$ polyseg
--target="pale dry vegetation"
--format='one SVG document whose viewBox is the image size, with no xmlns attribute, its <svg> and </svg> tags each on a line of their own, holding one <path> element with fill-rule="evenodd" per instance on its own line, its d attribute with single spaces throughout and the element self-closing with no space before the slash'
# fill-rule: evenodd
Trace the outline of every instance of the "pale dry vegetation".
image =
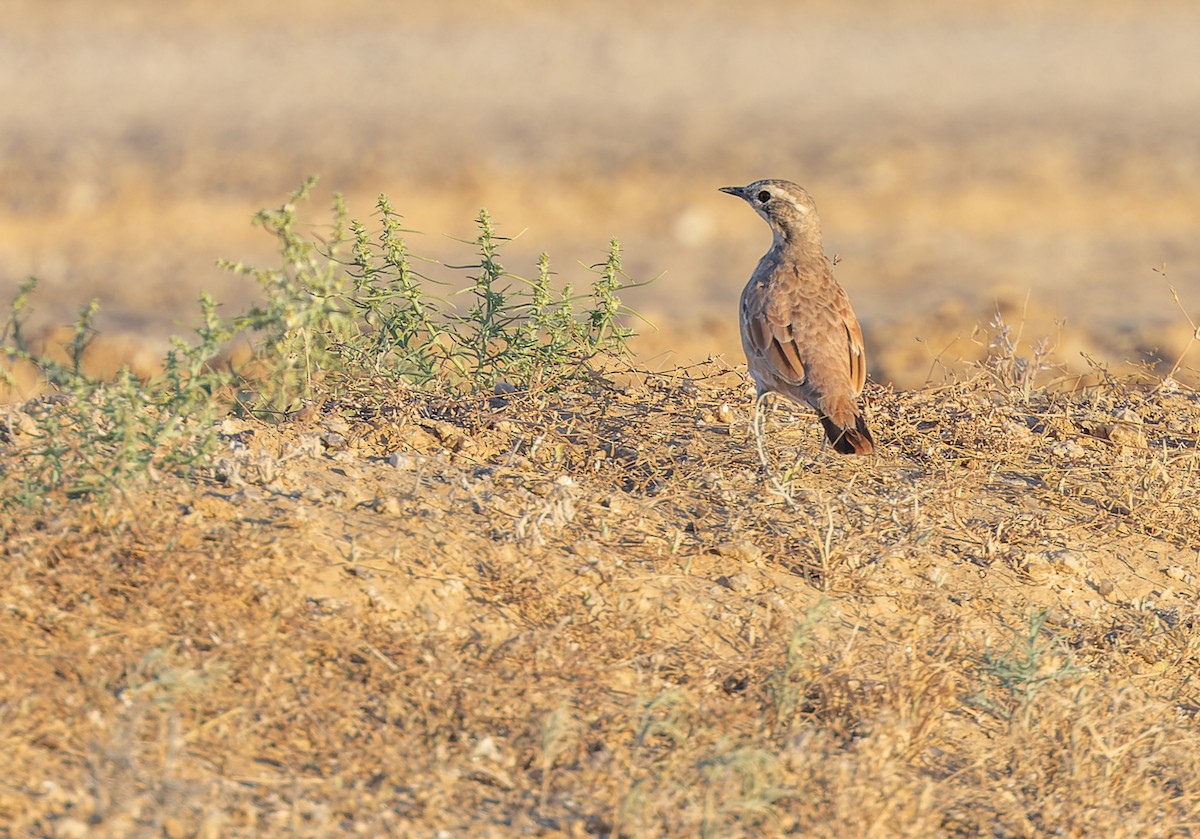
<svg viewBox="0 0 1200 839">
<path fill-rule="evenodd" d="M 343 379 L 295 412 L 219 419 L 203 462 L 166 461 L 101 493 L 51 485 L 41 505 L 8 505 L 3 520 L 1 740 L 8 766 L 0 790 L 0 818 L 15 836 L 495 835 L 1188 836 L 1200 827 L 1197 560 L 1200 543 L 1200 396 L 1177 384 L 1117 379 L 1098 369 L 1090 382 L 1040 384 L 1000 323 L 987 365 L 912 392 L 867 392 L 882 455 L 864 461 L 819 452 L 812 417 L 781 409 L 768 425 L 776 481 L 765 480 L 748 436 L 749 393 L 740 370 L 720 360 L 655 374 L 612 362 L 581 377 L 478 389 L 411 385 L 380 378 Z M 1 432 L 5 497 L 18 499 L 28 459 L 49 427 L 59 448 L 85 451 L 97 425 L 76 400 L 39 399 L 8 410 Z"/>
<path fill-rule="evenodd" d="M 0 837 L 500 836 L 1192 836 L 1200 833 L 1198 641 L 1200 379 L 1197 370 L 1198 6 L 1161 2 L 688 4 L 380 3 L 17 0 L 0 35 L 6 130 L 0 140 L 0 317 L 0 426 Z M 870 418 L 880 454 L 864 461 L 820 453 L 814 418 L 783 406 L 769 420 L 770 476 L 757 464 L 733 306 L 767 232 L 714 190 L 769 175 L 795 179 L 819 198 L 828 247 L 868 334 Z M 246 211 L 315 168 L 345 191 L 363 226 L 337 203 L 332 226 L 297 223 L 295 199 L 247 224 Z M 623 300 L 659 326 L 621 346 L 638 323 Z M 666 272 L 663 280 L 627 296 L 632 280 Z"/>
</svg>

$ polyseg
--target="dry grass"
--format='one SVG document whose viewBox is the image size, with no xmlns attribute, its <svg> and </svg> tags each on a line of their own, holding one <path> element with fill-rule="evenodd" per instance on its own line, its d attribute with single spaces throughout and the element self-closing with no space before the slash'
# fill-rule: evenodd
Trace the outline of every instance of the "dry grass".
<svg viewBox="0 0 1200 839">
<path fill-rule="evenodd" d="M 1200 397 L 1186 389 L 1150 389 L 1111 379 L 1073 393 L 1014 386 L 1002 364 L 972 378 L 905 393 L 868 393 L 883 455 L 868 461 L 820 455 L 811 418 L 780 411 L 770 428 L 786 499 L 761 476 L 747 433 L 749 398 L 739 374 L 717 361 L 667 373 L 617 373 L 561 393 L 510 393 L 471 402 L 405 394 L 330 403 L 279 425 L 228 419 L 211 480 L 192 485 L 169 476 L 106 507 L 74 502 L 4 519 L 0 739 L 7 765 L 0 788 L 0 817 L 14 836 L 497 835 L 1037 835 L 1190 836 L 1200 827 L 1196 580 L 1200 527 Z M 22 446 L 21 423 L 6 424 L 5 473 Z"/>
<path fill-rule="evenodd" d="M 1190 836 L 1200 832 L 1197 576 L 1200 571 L 1200 421 L 1193 316 L 1184 327 L 1167 294 L 1195 313 L 1195 214 L 1200 188 L 1192 99 L 1196 14 L 1178 3 L 959 4 L 693 4 L 551 11 L 519 0 L 493 5 L 281 2 L 85 3 L 17 3 L 2 58 L 13 71 L 0 219 L 0 298 L 36 273 L 50 296 L 29 324 L 34 355 L 54 355 L 76 335 L 53 327 L 94 295 L 105 300 L 103 332 L 79 359 L 84 373 L 105 380 L 127 365 L 142 382 L 161 374 L 165 336 L 190 320 L 201 287 L 233 307 L 258 301 L 244 279 L 212 267 L 218 255 L 268 256 L 246 213 L 316 168 L 360 210 L 384 189 L 402 197 L 406 226 L 464 237 L 480 205 L 513 222 L 511 266 L 532 273 L 539 251 L 585 255 L 600 237 L 620 233 L 633 276 L 668 275 L 631 302 L 665 329 L 636 347 L 649 367 L 739 347 L 732 307 L 766 235 L 714 188 L 771 174 L 800 180 L 820 199 L 829 247 L 867 328 L 873 377 L 917 389 L 868 391 L 881 455 L 866 461 L 819 455 L 812 417 L 782 409 L 769 424 L 775 484 L 762 475 L 748 433 L 750 395 L 739 372 L 718 361 L 666 372 L 610 374 L 562 391 L 515 392 L 469 401 L 404 393 L 362 380 L 277 422 L 224 420 L 217 453 L 188 481 L 156 460 L 100 501 L 54 497 L 39 511 L 10 504 L 34 435 L 50 428 L 68 466 L 92 453 L 79 403 L 45 400 L 0 413 L 0 836 L 838 836 Z M 1047 384 L 1037 354 L 970 328 L 995 310 L 1057 340 L 1054 357 L 1088 378 Z M 1079 360 L 1084 355 L 1156 365 L 1153 375 L 1130 380 Z M 21 362 L 0 400 L 29 399 L 45 381 Z M 124 427 L 145 431 L 127 450 L 144 453 L 158 439 L 152 414 L 132 409 Z M 459 242 L 432 235 L 421 253 L 455 265 Z M 940 377 L 942 359 L 987 359 L 983 368 Z M 1171 281 L 1150 274 L 1165 259 Z"/>
</svg>

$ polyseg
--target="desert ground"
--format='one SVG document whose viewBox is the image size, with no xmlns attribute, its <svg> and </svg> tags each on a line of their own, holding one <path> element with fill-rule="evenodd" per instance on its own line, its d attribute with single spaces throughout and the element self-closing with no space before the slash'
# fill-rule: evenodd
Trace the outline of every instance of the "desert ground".
<svg viewBox="0 0 1200 839">
<path fill-rule="evenodd" d="M 100 301 L 80 369 L 99 383 L 130 367 L 143 383 L 161 377 L 172 334 L 194 341 L 202 290 L 233 314 L 262 300 L 253 277 L 216 264 L 278 265 L 277 243 L 251 220 L 319 174 L 300 211 L 304 235 L 326 236 L 335 193 L 368 225 L 383 192 L 402 216 L 407 244 L 433 275 L 469 262 L 480 207 L 496 220 L 507 270 L 530 279 L 547 251 L 556 281 L 584 284 L 618 238 L 629 289 L 632 358 L 570 384 L 463 393 L 340 382 L 271 412 L 222 409 L 210 422 L 217 448 L 189 461 L 156 458 L 138 473 L 94 458 L 114 425 L 100 391 L 63 393 L 51 371 L 10 357 L 0 417 L 0 745 L 0 836 L 1194 836 L 1199 830 L 1200 378 L 1200 8 L 1188 3 L 839 3 L 645 4 L 217 2 L 15 2 L 0 33 L 0 316 L 30 275 L 39 279 L 22 329 L 37 353 L 63 361 L 79 310 Z M 752 404 L 736 329 L 736 297 L 770 239 L 763 221 L 717 188 L 766 177 L 795 179 L 816 197 L 828 251 L 864 325 L 870 379 L 865 398 L 880 453 L 843 459 L 819 447 L 812 415 L 783 407 L 769 418 L 769 467 L 760 465 L 748 430 Z M 221 359 L 254 353 L 250 334 Z"/>
</svg>

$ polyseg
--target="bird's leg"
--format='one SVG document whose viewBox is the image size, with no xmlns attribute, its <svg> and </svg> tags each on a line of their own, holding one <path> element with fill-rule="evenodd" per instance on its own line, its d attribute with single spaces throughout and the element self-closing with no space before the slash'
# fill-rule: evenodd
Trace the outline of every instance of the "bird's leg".
<svg viewBox="0 0 1200 839">
<path fill-rule="evenodd" d="M 759 458 L 764 469 L 769 473 L 770 466 L 765 449 L 765 403 L 771 392 L 765 391 L 758 394 L 755 401 L 755 411 L 752 426 Z"/>
</svg>

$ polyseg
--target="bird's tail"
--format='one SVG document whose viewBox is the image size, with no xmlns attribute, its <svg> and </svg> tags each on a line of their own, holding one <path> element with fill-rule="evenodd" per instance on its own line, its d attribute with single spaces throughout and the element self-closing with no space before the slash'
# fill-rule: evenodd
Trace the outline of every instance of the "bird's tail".
<svg viewBox="0 0 1200 839">
<path fill-rule="evenodd" d="M 853 427 L 839 425 L 827 416 L 821 415 L 820 419 L 829 440 L 837 452 L 844 454 L 868 455 L 874 451 L 874 442 L 861 414 L 855 414 Z"/>
</svg>

